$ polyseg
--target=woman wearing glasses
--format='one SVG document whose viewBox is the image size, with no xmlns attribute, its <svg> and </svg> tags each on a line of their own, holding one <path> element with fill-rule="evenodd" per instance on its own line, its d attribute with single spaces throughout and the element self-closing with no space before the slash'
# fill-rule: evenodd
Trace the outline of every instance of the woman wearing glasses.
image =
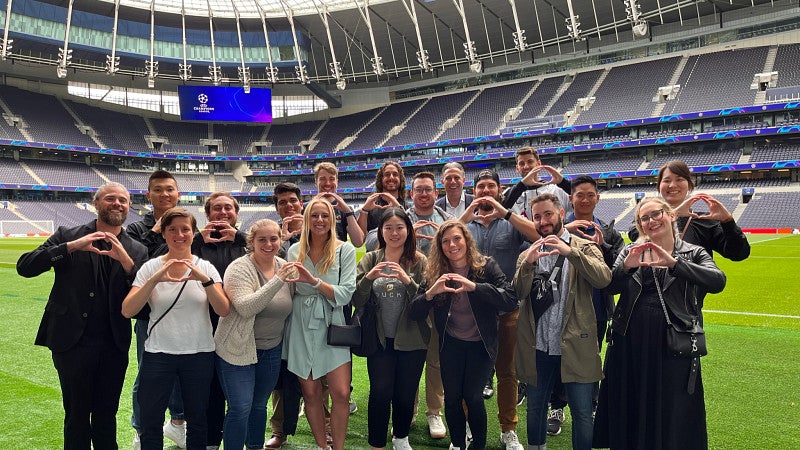
<svg viewBox="0 0 800 450">
<path fill-rule="evenodd" d="M 612 320 L 605 366 L 605 379 L 602 383 L 594 430 L 594 446 L 615 449 L 707 449 L 706 415 L 699 358 L 673 355 L 667 346 L 668 320 L 677 329 L 687 329 L 700 322 L 701 298 L 707 293 L 721 292 L 726 282 L 725 276 L 708 253 L 701 247 L 687 243 L 678 237 L 675 212 L 665 200 L 652 198 L 644 200 L 638 205 L 635 216 L 640 239 L 622 250 L 615 263 L 608 292 L 620 295 Z"/>
</svg>

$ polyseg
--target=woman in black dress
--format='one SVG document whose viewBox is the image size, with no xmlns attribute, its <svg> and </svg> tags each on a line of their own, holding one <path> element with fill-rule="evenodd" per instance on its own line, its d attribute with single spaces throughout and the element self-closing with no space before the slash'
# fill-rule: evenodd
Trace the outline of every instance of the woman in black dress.
<svg viewBox="0 0 800 450">
<path fill-rule="evenodd" d="M 702 297 L 707 293 L 718 293 L 725 287 L 726 277 L 702 247 L 686 243 L 680 239 L 675 225 L 676 215 L 668 203 L 660 199 L 644 199 L 638 206 L 635 216 L 640 238 L 637 242 L 626 247 L 616 259 L 608 292 L 621 295 L 613 316 L 605 366 L 605 379 L 602 383 L 594 430 L 594 447 L 617 449 L 707 449 L 706 415 L 699 359 L 673 355 L 666 346 L 667 322 L 665 312 L 676 327 L 686 327 L 699 321 Z"/>
</svg>

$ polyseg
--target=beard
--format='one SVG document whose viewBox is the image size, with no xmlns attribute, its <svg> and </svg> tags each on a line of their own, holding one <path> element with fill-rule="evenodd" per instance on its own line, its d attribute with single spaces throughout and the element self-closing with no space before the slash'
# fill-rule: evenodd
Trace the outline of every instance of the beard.
<svg viewBox="0 0 800 450">
<path fill-rule="evenodd" d="M 97 212 L 100 220 L 108 225 L 113 226 L 122 226 L 127 218 L 127 211 L 120 212 L 107 209 L 98 209 Z"/>
<path fill-rule="evenodd" d="M 552 232 L 547 233 L 543 232 L 541 228 L 537 227 L 536 230 L 540 235 L 542 237 L 553 235 L 559 236 L 562 232 L 563 228 L 563 225 L 561 221 L 557 221 L 553 226 Z"/>
</svg>

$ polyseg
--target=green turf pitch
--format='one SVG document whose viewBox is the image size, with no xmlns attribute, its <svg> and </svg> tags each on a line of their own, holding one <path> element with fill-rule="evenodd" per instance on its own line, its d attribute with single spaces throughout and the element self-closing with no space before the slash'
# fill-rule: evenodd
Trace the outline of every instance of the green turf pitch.
<svg viewBox="0 0 800 450">
<path fill-rule="evenodd" d="M 797 448 L 800 441 L 800 379 L 795 372 L 800 365 L 800 298 L 797 272 L 800 268 L 800 236 L 749 236 L 753 252 L 747 261 L 736 263 L 716 258 L 728 277 L 728 285 L 723 293 L 706 297 L 705 309 L 709 355 L 702 360 L 707 410 L 710 447 L 714 449 L 750 448 L 769 449 Z M 0 301 L 5 311 L 0 317 L 0 424 L 0 449 L 50 450 L 60 448 L 63 415 L 57 378 L 48 350 L 32 345 L 52 281 L 52 272 L 30 279 L 19 278 L 13 267 L 19 255 L 39 244 L 41 239 L 0 239 Z M 364 358 L 355 358 L 354 363 L 354 395 L 360 410 L 351 417 L 346 445 L 347 449 L 367 449 L 366 430 L 368 383 Z M 118 416 L 118 440 L 122 449 L 130 448 L 132 433 L 130 426 L 130 391 L 136 368 L 135 361 L 129 367 Z M 448 440 L 432 440 L 428 437 L 424 411 L 418 415 L 410 437 L 411 444 L 417 450 L 447 448 Z M 313 442 L 306 420 L 301 419 L 297 436 L 293 437 L 286 449 L 314 449 Z M 486 402 L 489 420 L 489 449 L 500 449 L 495 398 Z M 561 436 L 548 438 L 548 448 L 570 449 L 569 418 Z M 520 419 L 518 434 L 525 443 L 525 408 L 525 403 L 518 408 Z"/>
</svg>

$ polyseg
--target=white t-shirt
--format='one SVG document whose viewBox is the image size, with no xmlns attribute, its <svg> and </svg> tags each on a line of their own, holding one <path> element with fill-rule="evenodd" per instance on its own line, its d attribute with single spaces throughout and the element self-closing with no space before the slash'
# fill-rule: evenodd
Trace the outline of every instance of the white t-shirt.
<svg viewBox="0 0 800 450">
<path fill-rule="evenodd" d="M 215 345 L 209 313 L 209 304 L 205 290 L 200 281 L 189 280 L 174 307 L 164 316 L 164 312 L 172 305 L 184 282 L 161 282 L 156 285 L 148 301 L 151 310 L 148 326 L 149 335 L 145 343 L 145 351 L 150 353 L 189 354 L 215 351 Z M 140 287 L 164 265 L 161 256 L 147 261 L 138 272 L 133 285 Z M 217 269 L 209 262 L 194 256 L 194 264 L 217 283 L 222 281 Z M 163 315 L 163 319 L 153 328 L 154 323 Z"/>
</svg>

